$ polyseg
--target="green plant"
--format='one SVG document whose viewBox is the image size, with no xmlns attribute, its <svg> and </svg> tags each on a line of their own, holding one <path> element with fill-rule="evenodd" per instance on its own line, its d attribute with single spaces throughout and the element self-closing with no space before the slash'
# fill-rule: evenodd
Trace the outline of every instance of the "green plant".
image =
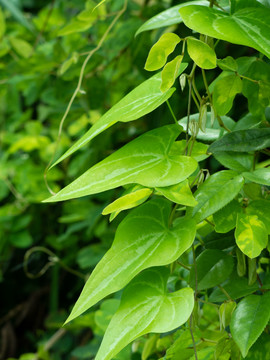
<svg viewBox="0 0 270 360">
<path fill-rule="evenodd" d="M 96 359 L 111 360 L 127 345 L 146 333 L 166 333 L 163 337 L 150 335 L 143 348 L 142 359 L 152 358 L 181 359 L 213 359 L 269 358 L 270 352 L 260 355 L 259 344 L 269 344 L 269 339 L 263 335 L 269 333 L 270 305 L 269 253 L 270 213 L 269 188 L 270 184 L 269 155 L 270 136 L 269 117 L 270 93 L 270 47 L 268 37 L 270 30 L 270 8 L 267 1 L 247 0 L 215 1 L 186 2 L 167 10 L 160 16 L 154 17 L 140 28 L 137 33 L 182 22 L 198 34 L 182 38 L 174 33 L 165 32 L 150 50 L 145 67 L 147 71 L 163 70 L 144 82 L 128 94 L 99 119 L 55 164 L 65 159 L 102 132 L 118 122 L 134 121 L 166 102 L 172 114 L 172 125 L 164 125 L 139 136 L 94 166 L 47 201 L 54 202 L 85 196 L 124 186 L 124 194 L 104 209 L 103 214 L 110 214 L 111 221 L 122 211 L 134 207 L 118 226 L 111 249 L 106 253 L 88 279 L 80 296 L 66 322 L 73 320 L 105 297 L 124 288 L 120 304 L 107 329 Z M 179 97 L 172 86 L 180 75 L 181 90 L 188 89 L 187 116 L 177 121 L 168 98 Z M 224 42 L 252 47 L 242 49 L 244 56 L 222 58 Z M 236 103 L 246 104 L 238 111 Z M 196 88 L 199 81 L 204 87 Z M 173 58 L 168 58 L 172 53 L 177 55 Z"/>
</svg>

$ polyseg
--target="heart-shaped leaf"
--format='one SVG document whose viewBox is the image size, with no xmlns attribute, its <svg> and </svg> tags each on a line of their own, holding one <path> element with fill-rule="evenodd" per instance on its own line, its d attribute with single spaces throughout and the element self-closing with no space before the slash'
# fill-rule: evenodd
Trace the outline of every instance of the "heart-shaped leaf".
<svg viewBox="0 0 270 360">
<path fill-rule="evenodd" d="M 251 295 L 243 299 L 238 305 L 232 316 L 230 327 L 233 339 L 236 342 L 240 349 L 243 357 L 247 357 L 246 356 L 250 348 L 255 342 L 262 333 L 270 318 L 270 292 L 260 295 Z"/>
<path fill-rule="evenodd" d="M 261 251 L 266 247 L 268 240 L 268 235 L 266 227 L 263 221 L 262 221 L 255 215 L 248 215 L 244 213 L 239 213 L 237 216 L 237 220 L 235 234 L 236 242 L 241 251 L 250 258 L 254 258 L 260 255 Z"/>
<path fill-rule="evenodd" d="M 95 137 L 119 121 L 124 122 L 128 122 L 139 119 L 141 117 L 151 112 L 165 102 L 173 93 L 176 89 L 171 89 L 164 93 L 161 92 L 160 88 L 162 80 L 161 79 L 161 72 L 160 72 L 138 86 L 123 98 L 101 117 L 87 132 L 56 161 L 53 165 L 54 166 L 72 154 L 86 144 Z M 182 63 L 180 67 L 179 73 L 183 72 L 186 68 L 188 64 Z"/>
<path fill-rule="evenodd" d="M 173 228 L 169 229 L 168 224 L 171 206 L 169 202 L 162 198 L 157 198 L 133 210 L 121 223 L 117 229 L 115 239 L 111 248 L 105 255 L 96 267 L 90 277 L 87 281 L 84 288 L 67 321 L 71 320 L 78 316 L 106 296 L 121 289 L 135 276 L 144 269 L 153 266 L 165 265 L 174 261 L 190 247 L 194 239 L 196 231 L 196 225 L 194 221 L 181 217 Z"/>
<path fill-rule="evenodd" d="M 169 125 L 148 132 L 132 141 L 102 161 L 91 168 L 77 179 L 67 186 L 54 196 L 45 201 L 49 202 L 60 201 L 97 193 L 132 183 L 137 183 L 146 187 L 169 186 L 180 182 L 184 180 L 196 170 L 197 163 L 193 158 L 185 156 L 177 155 L 172 156 L 168 153 L 174 141 L 180 131 L 178 125 Z"/>
<path fill-rule="evenodd" d="M 236 44 L 252 47 L 261 52 L 270 58 L 270 42 L 268 36 L 270 32 L 270 9 L 266 7 L 254 8 L 247 7 L 236 12 L 232 15 L 212 8 L 198 5 L 191 5 L 180 8 L 179 12 L 186 26 L 198 32 L 209 36 Z"/>
<path fill-rule="evenodd" d="M 100 348 L 96 356 L 96 360 L 110 360 L 123 348 L 138 337 L 150 332 L 164 333 L 173 330 L 186 322 L 190 316 L 194 305 L 193 289 L 185 288 L 172 293 L 167 293 L 166 288 L 166 283 L 170 272 L 165 268 L 156 268 L 146 270 L 135 278 L 125 289 L 122 297 L 120 307 L 113 317 L 107 329 Z"/>
</svg>

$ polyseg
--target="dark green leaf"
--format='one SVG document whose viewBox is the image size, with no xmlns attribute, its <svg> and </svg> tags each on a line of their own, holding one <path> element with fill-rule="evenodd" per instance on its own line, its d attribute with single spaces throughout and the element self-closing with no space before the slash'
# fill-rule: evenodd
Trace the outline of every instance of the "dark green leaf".
<svg viewBox="0 0 270 360">
<path fill-rule="evenodd" d="M 243 210 L 242 209 L 238 201 L 234 200 L 221 209 L 217 212 L 213 214 L 213 220 L 215 224 L 215 231 L 219 233 L 226 233 L 233 229 L 236 225 L 237 214 L 241 212 Z"/>
</svg>

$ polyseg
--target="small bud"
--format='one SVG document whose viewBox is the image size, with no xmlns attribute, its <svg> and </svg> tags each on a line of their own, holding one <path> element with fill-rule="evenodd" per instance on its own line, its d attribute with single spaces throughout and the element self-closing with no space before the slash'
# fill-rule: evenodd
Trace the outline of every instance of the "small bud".
<svg viewBox="0 0 270 360">
<path fill-rule="evenodd" d="M 184 91 L 184 90 L 186 83 L 186 78 L 187 76 L 184 72 L 179 78 L 180 86 L 182 91 Z"/>
<path fill-rule="evenodd" d="M 204 133 L 206 129 L 207 113 L 207 106 L 208 105 L 204 104 L 200 107 L 199 120 L 199 127 Z"/>
<path fill-rule="evenodd" d="M 213 107 L 211 105 L 211 128 L 213 126 L 215 119 L 215 112 Z"/>
<path fill-rule="evenodd" d="M 199 131 L 199 126 L 198 122 L 193 119 L 191 119 L 189 126 L 189 130 L 192 137 L 196 137 Z"/>
</svg>

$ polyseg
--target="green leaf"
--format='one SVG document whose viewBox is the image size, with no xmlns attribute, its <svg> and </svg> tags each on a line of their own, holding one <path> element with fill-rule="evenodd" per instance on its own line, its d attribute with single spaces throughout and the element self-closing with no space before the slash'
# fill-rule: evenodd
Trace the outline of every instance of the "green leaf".
<svg viewBox="0 0 270 360">
<path fill-rule="evenodd" d="M 241 351 L 243 357 L 246 357 L 250 348 L 255 342 L 262 333 L 270 318 L 270 292 L 260 295 L 251 295 L 243 299 L 238 305 L 232 316 L 232 320 L 230 326 L 231 331 L 233 339 L 239 347 Z"/>
<path fill-rule="evenodd" d="M 251 154 L 241 152 L 237 153 L 238 152 L 225 151 L 227 152 L 218 152 L 214 154 L 214 157 L 225 167 L 238 172 L 242 172 L 251 169 L 253 164 L 253 155 Z"/>
<path fill-rule="evenodd" d="M 270 186 L 270 168 L 260 168 L 262 169 L 258 169 L 252 172 L 245 172 L 242 174 L 244 177 L 246 179 L 252 182 L 254 182 L 263 185 Z"/>
<path fill-rule="evenodd" d="M 167 58 L 174 50 L 176 46 L 181 40 L 178 35 L 177 35 L 173 33 L 164 33 L 160 38 L 152 47 L 147 58 L 145 66 L 145 69 L 149 71 L 153 71 L 157 70 L 161 68 L 166 64 Z"/>
<path fill-rule="evenodd" d="M 229 133 L 225 135 L 220 139 L 211 144 L 208 150 L 209 153 L 214 153 L 222 151 L 245 152 L 261 150 L 270 146 L 270 128 L 262 128 L 258 129 L 240 130 Z"/>
<path fill-rule="evenodd" d="M 223 303 L 222 303 L 219 309 L 220 323 L 221 321 L 222 326 L 224 329 L 228 326 L 230 325 L 231 318 L 232 314 L 236 307 L 236 303 L 233 301 L 227 301 Z"/>
<path fill-rule="evenodd" d="M 105 332 L 109 324 L 111 319 L 116 311 L 118 310 L 120 304 L 120 300 L 116 299 L 107 299 L 102 302 L 99 310 L 96 311 L 94 316 L 95 322 L 100 329 L 104 332 Z"/>
<path fill-rule="evenodd" d="M 208 178 L 198 189 L 195 193 L 194 196 L 198 203 L 189 213 L 197 222 L 200 222 L 206 218 L 219 210 L 230 202 L 238 194 L 242 187 L 244 183 L 244 179 L 241 175 L 237 176 L 233 171 L 228 170 L 224 170 L 216 173 Z"/>
<path fill-rule="evenodd" d="M 102 212 L 103 216 L 109 214 L 113 212 L 118 212 L 135 207 L 141 204 L 146 201 L 151 194 L 152 194 L 153 190 L 148 188 L 141 188 L 122 196 L 107 206 Z"/>
<path fill-rule="evenodd" d="M 128 216 L 123 220 L 117 229 L 115 239 L 111 248 L 105 255 L 94 270 L 86 283 L 84 288 L 69 317 L 67 322 L 75 318 L 106 296 L 121 289 L 136 275 L 142 270 L 152 266 L 166 265 L 174 261 L 190 247 L 194 239 L 196 231 L 195 221 L 183 218 L 179 219 L 177 223 L 173 228 L 169 229 L 168 224 L 171 206 L 169 202 L 163 198 L 159 198 L 144 204 L 130 212 Z"/>
<path fill-rule="evenodd" d="M 207 152 L 209 146 L 205 144 L 197 141 L 195 141 L 191 144 L 192 143 L 189 143 L 187 149 L 186 148 L 186 140 L 179 140 L 181 141 L 176 141 L 172 146 L 171 148 L 170 155 L 185 154 L 186 149 L 188 154 L 192 153 L 191 154 L 190 156 L 199 162 L 203 160 L 204 160 L 210 156 Z"/>
<path fill-rule="evenodd" d="M 166 288 L 166 284 L 169 274 L 169 270 L 162 268 L 150 269 L 137 276 L 127 287 L 124 291 L 119 309 L 113 317 L 106 332 L 100 348 L 95 360 L 110 360 L 123 348 L 138 337 L 150 332 L 157 332 L 162 333 L 170 331 L 178 327 L 186 322 L 191 314 L 194 304 L 193 290 L 188 287 L 172 293 L 167 293 Z"/>
<path fill-rule="evenodd" d="M 16 6 L 15 2 L 10 0 L 0 0 L 0 2 L 4 7 L 8 9 L 12 16 L 23 26 L 33 33 L 35 33 L 33 25 L 27 20 L 23 13 L 18 6 Z"/>
<path fill-rule="evenodd" d="M 221 283 L 227 279 L 230 275 L 233 269 L 233 261 L 232 257 L 220 250 L 207 249 L 202 252 L 196 259 L 196 271 L 194 265 L 192 267 L 190 273 L 190 286 L 194 288 L 197 281 L 197 287 L 198 291 L 210 288 L 215 286 Z"/>
<path fill-rule="evenodd" d="M 213 220 L 215 224 L 215 231 L 219 233 L 226 233 L 233 229 L 236 225 L 236 222 L 237 214 L 241 212 L 243 210 L 242 209 L 238 201 L 234 200 L 233 200 L 223 208 L 213 214 Z"/>
<path fill-rule="evenodd" d="M 4 34 L 5 34 L 6 28 L 5 18 L 1 7 L 0 10 L 0 38 L 1 40 Z"/>
<path fill-rule="evenodd" d="M 166 92 L 168 90 L 172 87 L 179 72 L 180 67 L 183 57 L 183 55 L 179 55 L 174 59 L 166 64 L 163 70 L 161 75 L 162 77 L 162 81 L 161 86 L 160 88 L 162 92 Z"/>
<path fill-rule="evenodd" d="M 197 163 L 193 158 L 179 155 L 172 157 L 169 153 L 171 146 L 180 131 L 177 125 L 169 125 L 147 132 L 124 146 L 102 161 L 91 168 L 77 179 L 67 186 L 54 196 L 46 200 L 48 202 L 60 201 L 97 193 L 128 184 L 137 183 L 146 187 L 169 186 L 181 182 L 194 172 L 197 167 Z"/>
<path fill-rule="evenodd" d="M 238 75 L 234 74 L 230 74 L 227 76 L 223 77 L 216 82 L 214 87 L 213 94 L 213 104 L 216 111 L 220 116 L 226 115 L 230 111 L 232 107 L 233 101 L 236 95 L 242 91 L 242 81 Z"/>
<path fill-rule="evenodd" d="M 133 90 L 122 99 L 107 112 L 62 156 L 53 164 L 53 166 L 59 163 L 79 149 L 99 134 L 119 121 L 123 122 L 127 122 L 135 120 L 151 112 L 167 100 L 173 93 L 176 89 L 171 89 L 164 93 L 160 92 L 161 80 L 161 72 L 148 79 Z M 180 67 L 180 72 L 182 72 L 186 69 L 187 65 L 186 63 L 182 63 Z"/>
<path fill-rule="evenodd" d="M 270 42 L 268 36 L 270 32 L 270 9 L 265 7 L 259 8 L 245 8 L 238 11 L 231 15 L 216 9 L 197 5 L 191 5 L 183 7 L 179 11 L 186 26 L 198 32 L 209 36 L 236 44 L 252 47 L 261 52 L 270 58 Z"/>
<path fill-rule="evenodd" d="M 264 223 L 255 215 L 239 214 L 237 216 L 237 220 L 235 234 L 236 242 L 241 251 L 250 258 L 254 258 L 260 255 L 261 251 L 266 247 L 268 241 L 268 237 L 267 230 Z"/>
<path fill-rule="evenodd" d="M 238 69 L 238 65 L 234 58 L 230 57 L 232 56 L 227 56 L 226 58 L 222 59 L 218 59 L 217 62 L 218 68 L 219 66 L 221 70 L 226 71 L 231 71 L 236 72 Z"/>
<path fill-rule="evenodd" d="M 214 50 L 207 44 L 195 38 L 191 37 L 187 37 L 188 53 L 191 58 L 197 65 L 203 69 L 212 69 L 216 67 L 216 55 Z"/>
<path fill-rule="evenodd" d="M 268 200 L 255 200 L 250 203 L 246 209 L 246 213 L 249 215 L 255 215 L 262 221 L 263 221 L 266 227 L 268 234 L 270 234 L 270 201 Z"/>
<path fill-rule="evenodd" d="M 190 1 L 185 3 L 174 6 L 156 15 L 144 23 L 137 31 L 135 35 L 136 36 L 140 33 L 151 30 L 169 26 L 181 23 L 182 19 L 180 15 L 179 14 L 179 9 L 184 6 L 186 6 L 192 4 L 197 4 L 206 6 L 210 6 L 209 5 L 208 1 Z"/>
<path fill-rule="evenodd" d="M 167 187 L 157 187 L 156 190 L 168 199 L 173 202 L 179 204 L 189 206 L 193 206 L 197 205 L 197 202 L 194 197 L 190 189 L 189 184 L 187 179 L 182 182 L 178 184 Z"/>
<path fill-rule="evenodd" d="M 29 58 L 33 52 L 33 49 L 31 45 L 27 42 L 25 40 L 13 37 L 10 37 L 9 40 L 11 44 L 11 45 L 18 54 L 24 58 Z"/>
</svg>

